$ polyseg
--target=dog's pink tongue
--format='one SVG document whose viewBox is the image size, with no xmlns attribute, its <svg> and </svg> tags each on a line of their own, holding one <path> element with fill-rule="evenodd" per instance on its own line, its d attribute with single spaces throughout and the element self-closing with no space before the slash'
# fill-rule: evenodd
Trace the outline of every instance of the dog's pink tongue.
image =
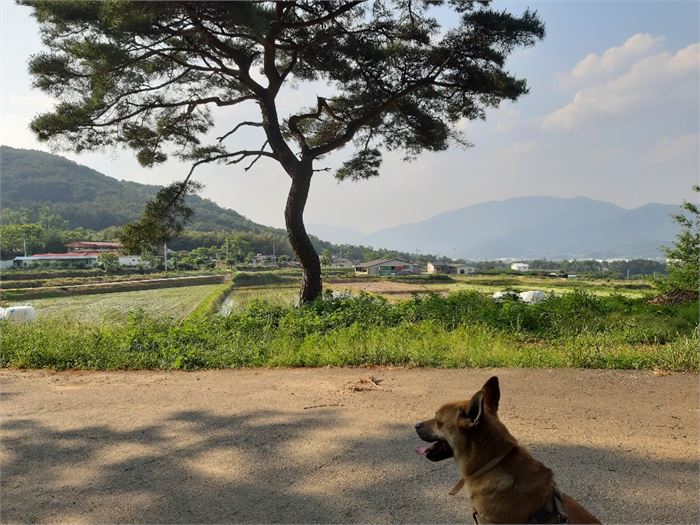
<svg viewBox="0 0 700 525">
<path fill-rule="evenodd" d="M 430 446 L 419 446 L 415 448 L 415 452 L 420 455 L 425 455 Z"/>
</svg>

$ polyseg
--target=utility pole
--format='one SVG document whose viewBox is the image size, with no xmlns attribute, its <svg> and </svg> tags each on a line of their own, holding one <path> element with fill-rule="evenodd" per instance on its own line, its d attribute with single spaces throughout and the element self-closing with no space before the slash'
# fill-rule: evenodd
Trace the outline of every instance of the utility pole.
<svg viewBox="0 0 700 525">
<path fill-rule="evenodd" d="M 26 238 L 26 234 L 23 234 L 23 245 L 24 257 L 28 256 L 27 255 Z"/>
<path fill-rule="evenodd" d="M 164 269 L 167 273 L 167 244 L 168 243 L 164 242 Z"/>
</svg>

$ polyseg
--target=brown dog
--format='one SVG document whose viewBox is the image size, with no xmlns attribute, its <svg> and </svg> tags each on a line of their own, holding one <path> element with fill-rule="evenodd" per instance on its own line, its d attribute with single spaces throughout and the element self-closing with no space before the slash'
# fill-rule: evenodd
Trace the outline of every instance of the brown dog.
<svg viewBox="0 0 700 525">
<path fill-rule="evenodd" d="M 417 436 L 433 445 L 426 447 L 418 447 L 415 451 L 433 461 L 440 461 L 454 456 L 462 478 L 450 493 L 455 494 L 466 484 L 474 510 L 474 520 L 480 523 L 600 523 L 600 521 L 572 498 L 560 492 L 554 483 L 552 471 L 536 460 L 519 444 L 499 419 L 497 414 L 500 396 L 498 378 L 492 376 L 470 400 L 445 404 L 437 411 L 435 418 L 416 424 Z"/>
</svg>

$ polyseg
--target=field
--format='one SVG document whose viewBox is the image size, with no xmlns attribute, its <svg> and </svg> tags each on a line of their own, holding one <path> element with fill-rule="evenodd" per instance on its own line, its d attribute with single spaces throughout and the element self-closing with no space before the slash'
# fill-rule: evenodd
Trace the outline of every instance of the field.
<svg viewBox="0 0 700 525">
<path fill-rule="evenodd" d="M 640 298 L 654 294 L 653 285 L 645 281 L 595 280 L 534 277 L 515 275 L 490 276 L 478 275 L 432 279 L 421 276 L 402 278 L 373 278 L 361 277 L 352 279 L 332 277 L 325 280 L 324 288 L 329 291 L 354 294 L 365 293 L 381 296 L 393 303 L 410 299 L 416 294 L 436 293 L 443 296 L 460 291 L 474 291 L 491 294 L 495 292 L 510 289 L 518 291 L 539 290 L 552 294 L 570 293 L 576 291 L 582 291 L 598 296 L 617 294 L 632 298 Z M 245 283 L 235 287 L 226 304 L 226 311 L 241 311 L 253 300 L 259 299 L 282 305 L 291 305 L 296 303 L 298 292 L 296 277 L 264 285 L 265 279 L 260 275 L 250 284 Z"/>
<path fill-rule="evenodd" d="M 168 288 L 88 295 L 79 295 L 63 297 L 28 300 L 21 303 L 35 306 L 39 320 L 64 321 L 76 321 L 82 323 L 107 322 L 119 323 L 125 321 L 130 313 L 141 312 L 145 315 L 163 319 L 182 320 L 194 311 L 204 299 L 224 286 L 218 284 Z"/>
<path fill-rule="evenodd" d="M 288 271 L 240 274 L 230 283 L 28 300 L 38 311 L 38 321 L 32 324 L 3 324 L 0 366 L 36 368 L 135 368 L 188 369 L 269 366 L 361 366 L 380 365 L 446 367 L 559 367 L 646 369 L 698 371 L 698 311 L 696 303 L 660 305 L 648 303 L 655 290 L 645 281 L 589 281 L 510 276 L 473 276 L 458 278 L 409 277 L 400 279 L 331 277 L 326 279 L 324 299 L 303 307 L 295 306 L 298 290 L 298 275 Z M 516 300 L 493 301 L 489 294 L 502 289 L 550 291 L 549 297 L 542 304 L 528 305 Z"/>
</svg>

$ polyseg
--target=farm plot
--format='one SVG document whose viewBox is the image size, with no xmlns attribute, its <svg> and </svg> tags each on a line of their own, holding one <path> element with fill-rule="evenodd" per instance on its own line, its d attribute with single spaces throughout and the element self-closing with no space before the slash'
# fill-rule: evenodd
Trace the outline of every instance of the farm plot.
<svg viewBox="0 0 700 525">
<path fill-rule="evenodd" d="M 407 283 L 385 280 L 376 281 L 359 279 L 335 281 L 331 279 L 324 283 L 325 290 L 356 295 L 362 292 L 385 297 L 391 302 L 410 299 L 413 293 L 424 294 L 430 292 L 444 294 L 448 293 L 452 288 L 443 284 L 437 285 L 433 284 Z M 288 305 L 297 304 L 299 289 L 298 284 L 279 283 L 260 286 L 243 286 L 235 287 L 222 306 L 221 312 L 225 314 L 242 310 L 253 300 L 260 300 L 279 305 Z"/>
<path fill-rule="evenodd" d="M 292 305 L 298 303 L 299 287 L 280 284 L 273 285 L 257 286 L 234 287 L 221 306 L 220 311 L 223 315 L 233 312 L 237 312 L 246 308 L 251 301 L 256 300 L 260 300 L 279 305 Z"/>
<path fill-rule="evenodd" d="M 476 291 L 489 294 L 507 289 L 514 289 L 518 291 L 539 290 L 549 293 L 560 294 L 581 290 L 594 295 L 609 295 L 615 293 L 633 298 L 643 297 L 653 292 L 653 286 L 644 282 L 616 281 L 571 280 L 524 276 L 505 276 L 494 276 L 454 277 L 450 281 L 424 282 L 402 282 L 390 279 L 374 280 L 367 280 L 363 278 L 334 280 L 330 278 L 324 282 L 324 289 L 355 295 L 362 292 L 382 296 L 392 302 L 410 299 L 413 294 L 437 293 L 443 296 L 455 291 Z M 289 305 L 297 301 L 298 285 L 285 282 L 280 283 L 251 286 L 239 286 L 235 288 L 222 307 L 222 312 L 239 311 L 244 308 L 253 300 L 262 300 L 276 304 Z"/>
<path fill-rule="evenodd" d="M 181 287 L 144 290 L 88 295 L 84 295 L 26 300 L 21 304 L 29 304 L 35 307 L 38 319 L 63 319 L 82 322 L 100 322 L 105 321 L 116 322 L 125 321 L 129 312 L 141 311 L 145 314 L 157 318 L 168 318 L 179 321 L 188 315 L 208 296 L 221 288 L 222 284 L 212 284 Z"/>
<path fill-rule="evenodd" d="M 557 294 L 572 292 L 576 290 L 583 291 L 595 295 L 609 295 L 613 293 L 638 298 L 655 293 L 654 285 L 645 281 L 604 280 L 569 279 L 563 278 L 552 278 L 533 276 L 515 276 L 505 275 L 487 276 L 480 275 L 476 276 L 453 276 L 453 282 L 447 285 L 449 291 L 470 290 L 491 293 L 508 289 L 513 289 L 518 291 L 537 290 Z"/>
<path fill-rule="evenodd" d="M 402 300 L 410 299 L 413 294 L 419 294 L 432 293 L 445 294 L 452 290 L 449 284 L 430 284 L 398 282 L 392 280 L 364 281 L 361 277 L 352 281 L 342 282 L 330 282 L 325 284 L 326 288 L 336 291 L 354 294 L 361 292 L 383 296 L 392 302 Z"/>
</svg>

